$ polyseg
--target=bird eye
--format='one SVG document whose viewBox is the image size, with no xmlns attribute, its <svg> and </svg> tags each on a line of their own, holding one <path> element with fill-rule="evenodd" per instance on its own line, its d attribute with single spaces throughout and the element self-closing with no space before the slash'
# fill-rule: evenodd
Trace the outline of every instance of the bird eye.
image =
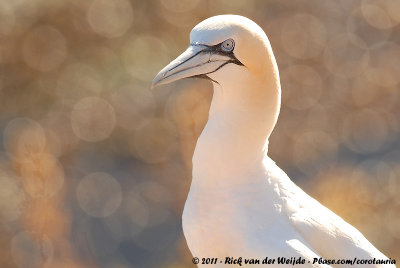
<svg viewBox="0 0 400 268">
<path fill-rule="evenodd" d="M 235 44 L 233 39 L 228 39 L 224 41 L 221 45 L 221 49 L 226 52 L 231 52 L 234 48 Z"/>
</svg>

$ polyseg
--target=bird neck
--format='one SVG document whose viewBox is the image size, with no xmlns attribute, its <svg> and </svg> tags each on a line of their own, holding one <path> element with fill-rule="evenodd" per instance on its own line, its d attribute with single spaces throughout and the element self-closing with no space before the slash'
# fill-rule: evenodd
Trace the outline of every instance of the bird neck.
<svg viewBox="0 0 400 268">
<path fill-rule="evenodd" d="M 235 74 L 240 71 L 234 66 L 230 71 L 232 75 L 231 79 L 224 79 L 220 85 L 214 83 L 214 94 L 210 109 L 209 119 L 203 131 L 198 140 L 193 159 L 193 184 L 206 187 L 219 184 L 223 187 L 235 185 L 242 185 L 250 183 L 246 178 L 251 177 L 248 173 L 263 169 L 262 161 L 268 149 L 268 139 L 275 125 L 280 110 L 280 89 L 278 73 L 271 78 L 271 72 L 256 74 L 247 71 Z"/>
</svg>

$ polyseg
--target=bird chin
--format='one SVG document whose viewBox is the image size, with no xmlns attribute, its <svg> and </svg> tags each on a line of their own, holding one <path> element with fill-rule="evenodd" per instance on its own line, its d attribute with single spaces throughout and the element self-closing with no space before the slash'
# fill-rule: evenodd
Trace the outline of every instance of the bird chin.
<svg viewBox="0 0 400 268">
<path fill-rule="evenodd" d="M 219 83 L 215 80 L 209 77 L 209 76 L 205 74 L 201 74 L 199 75 L 195 75 L 187 78 L 190 78 L 203 79 L 211 81 L 218 84 Z"/>
<path fill-rule="evenodd" d="M 213 72 L 206 74 L 208 80 L 209 80 L 221 86 L 235 84 L 235 81 L 237 81 L 238 77 L 246 73 L 246 69 L 239 65 L 233 64 L 233 63 L 229 61 L 221 65 L 218 69 Z"/>
</svg>

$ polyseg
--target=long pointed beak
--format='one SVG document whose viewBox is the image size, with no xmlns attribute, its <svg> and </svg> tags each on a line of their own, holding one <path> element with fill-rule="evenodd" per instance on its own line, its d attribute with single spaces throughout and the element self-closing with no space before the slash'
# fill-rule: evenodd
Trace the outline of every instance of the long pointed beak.
<svg viewBox="0 0 400 268">
<path fill-rule="evenodd" d="M 174 60 L 165 67 L 157 74 L 152 83 L 152 88 L 156 87 L 156 86 L 173 82 L 180 79 L 202 75 L 206 75 L 216 71 L 223 65 L 230 61 L 232 59 L 227 56 L 214 53 L 207 46 L 199 45 L 191 45 L 187 50 Z"/>
</svg>

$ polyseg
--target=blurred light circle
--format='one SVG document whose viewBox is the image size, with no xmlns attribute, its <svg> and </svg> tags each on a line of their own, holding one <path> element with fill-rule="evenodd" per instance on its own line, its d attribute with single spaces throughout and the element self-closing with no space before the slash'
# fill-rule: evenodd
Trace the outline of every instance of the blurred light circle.
<svg viewBox="0 0 400 268">
<path fill-rule="evenodd" d="M 148 121 L 141 126 L 135 131 L 134 140 L 134 152 L 139 158 L 148 163 L 159 163 L 164 161 L 168 159 L 173 153 L 177 151 L 178 147 L 178 143 L 177 132 L 173 124 L 166 120 L 153 118 Z"/>
<path fill-rule="evenodd" d="M 309 14 L 298 14 L 287 20 L 287 21 L 283 26 L 281 35 L 282 43 L 283 47 L 288 54 L 296 58 L 310 58 L 318 56 L 322 51 L 325 46 L 327 35 L 326 29 L 321 21 L 316 17 Z"/>
<path fill-rule="evenodd" d="M 67 48 L 66 41 L 63 35 L 58 30 L 51 26 L 41 25 L 32 30 L 28 32 L 23 42 L 22 53 L 23 51 L 23 58 L 26 64 L 32 68 L 39 71 L 46 72 L 53 70 L 59 66 L 63 62 L 67 56 Z"/>
<path fill-rule="evenodd" d="M 386 163 L 380 160 L 374 159 L 368 159 L 358 164 L 357 168 L 362 169 L 362 170 L 369 175 L 371 179 L 371 183 L 381 186 L 386 185 L 390 177 L 390 170 L 391 168 L 388 163 Z M 382 192 L 386 192 L 386 187 L 382 187 Z M 375 193 L 378 195 L 381 193 Z"/>
<path fill-rule="evenodd" d="M 352 80 L 346 77 L 340 76 L 330 76 L 328 82 L 331 86 L 331 88 L 330 92 L 328 92 L 329 96 L 332 97 L 332 101 L 337 105 L 338 103 L 342 103 L 346 102 L 350 88 L 351 83 L 350 83 Z"/>
<path fill-rule="evenodd" d="M 317 104 L 322 92 L 322 80 L 320 74 L 311 67 L 306 65 L 293 65 L 282 71 L 282 87 L 286 89 L 283 93 L 283 103 L 293 109 L 300 110 L 308 109 Z"/>
<path fill-rule="evenodd" d="M 108 230 L 115 239 L 118 240 L 122 237 L 123 237 L 127 234 L 129 234 L 130 230 L 132 227 L 132 223 L 130 222 L 128 217 L 123 210 L 124 209 L 119 209 L 119 210 L 109 217 L 103 219 L 103 221 L 106 226 Z M 122 200 L 125 200 L 125 196 L 124 199 Z M 120 206 L 123 207 L 123 205 Z"/>
<path fill-rule="evenodd" d="M 382 6 L 382 3 L 385 7 L 386 12 L 389 14 L 391 19 L 398 24 L 399 22 L 400 24 L 400 1 L 396 0 L 383 0 L 379 2 Z"/>
<path fill-rule="evenodd" d="M 323 129 L 328 129 L 329 123 L 329 118 L 327 114 L 327 110 L 325 105 L 317 104 L 308 111 L 306 118 L 307 128 L 310 129 L 320 130 Z M 330 132 L 329 134 L 331 135 L 334 133 Z"/>
<path fill-rule="evenodd" d="M 148 226 L 150 217 L 149 207 L 146 201 L 137 194 L 130 192 L 125 199 L 124 202 L 125 213 L 127 214 L 129 218 L 131 223 L 130 233 L 133 237 L 138 234 Z"/>
<path fill-rule="evenodd" d="M 181 13 L 171 12 L 172 11 L 166 9 L 162 9 L 162 14 L 164 18 L 167 22 L 171 24 L 175 27 L 178 27 L 184 30 L 184 29 L 190 31 L 195 24 L 198 23 L 199 19 L 197 18 L 196 13 L 189 12 L 185 12 Z"/>
<path fill-rule="evenodd" d="M 116 123 L 116 119 L 114 110 L 113 106 L 103 99 L 98 97 L 88 97 L 82 99 L 76 103 L 72 110 L 71 115 L 71 125 L 74 132 L 76 136 L 83 140 L 91 142 L 95 142 L 103 140 L 110 136 L 114 128 Z"/>
<path fill-rule="evenodd" d="M 366 78 L 377 86 L 390 87 L 397 86 L 400 81 L 400 47 L 398 44 L 390 42 L 386 42 L 375 48 L 370 50 L 371 60 L 365 71 Z"/>
<path fill-rule="evenodd" d="M 160 39 L 154 36 L 150 35 L 142 35 L 137 37 L 129 39 L 123 48 L 121 56 L 126 70 L 131 75 L 137 79 L 148 82 L 152 80 L 154 76 L 165 64 L 169 59 L 167 47 L 165 45 Z"/>
<path fill-rule="evenodd" d="M 56 92 L 58 98 L 64 100 L 69 100 L 74 101 L 78 99 L 99 93 L 103 90 L 103 83 L 101 75 L 93 68 L 85 64 L 79 63 L 72 63 L 64 68 L 59 76 L 57 83 L 57 87 Z"/>
<path fill-rule="evenodd" d="M 136 266 L 133 267 L 131 264 L 121 263 L 118 262 L 124 262 L 123 260 L 119 260 L 117 261 L 116 261 L 107 265 L 108 266 L 103 266 L 106 268 L 133 268 L 131 267 L 135 268 Z M 177 267 L 175 268 L 180 268 L 178 267 Z"/>
<path fill-rule="evenodd" d="M 363 163 L 352 168 L 351 172 L 347 178 L 346 177 L 340 178 L 341 181 L 345 180 L 349 180 L 351 185 L 354 187 L 353 185 L 358 185 L 361 187 L 355 187 L 356 191 L 355 190 L 353 196 L 360 201 L 363 201 L 372 205 L 374 205 L 374 199 L 377 193 L 372 193 L 374 184 L 373 182 L 374 178 L 374 174 L 369 172 L 369 171 L 374 169 L 375 167 L 370 168 L 365 170 L 365 163 L 368 162 L 373 165 L 374 165 L 375 160 L 370 161 L 368 160 Z M 343 185 L 343 181 L 341 184 Z"/>
<path fill-rule="evenodd" d="M 42 239 L 41 242 L 35 241 L 29 233 L 22 231 L 14 236 L 11 241 L 11 254 L 16 265 L 21 268 L 28 268 L 45 267 L 51 262 L 53 255 L 54 250 L 50 240 L 46 238 Z"/>
<path fill-rule="evenodd" d="M 156 203 L 152 203 L 152 205 L 149 205 L 149 218 L 148 227 L 150 227 L 158 225 L 163 224 L 171 218 L 173 218 L 173 215 L 167 205 Z"/>
<path fill-rule="evenodd" d="M 87 13 L 87 19 L 93 31 L 102 36 L 109 38 L 113 38 L 121 36 L 126 33 L 129 29 L 133 21 L 133 10 L 131 5 L 129 1 L 125 0 L 94 0 L 91 5 Z"/>
<path fill-rule="evenodd" d="M 387 184 L 390 177 L 390 166 L 384 162 L 379 160 L 373 159 L 367 159 L 356 166 L 369 176 L 369 181 L 371 188 L 376 189 L 380 188 L 380 191 L 376 191 L 373 196 L 373 200 L 375 205 L 381 205 L 386 202 L 391 201 L 390 193 L 388 190 Z"/>
<path fill-rule="evenodd" d="M 25 196 L 23 191 L 18 183 L 18 179 L 16 175 L 12 172 L 11 163 L 3 153 L 0 153 L 0 211 L 1 219 L 5 222 L 13 221 L 17 219 L 20 215 L 23 202 L 25 200 Z"/>
<path fill-rule="evenodd" d="M 362 40 L 360 40 L 355 36 L 351 37 L 351 35 L 341 34 L 336 36 L 332 36 L 324 52 L 324 61 L 325 65 L 330 72 L 336 75 L 344 77 L 349 78 L 356 76 L 362 73 L 368 64 L 370 58 L 368 50 L 364 46 L 364 49 L 350 41 L 350 37 L 358 41 L 358 43 L 362 44 Z"/>
<path fill-rule="evenodd" d="M 69 231 L 70 221 L 70 216 L 62 206 L 62 195 L 58 195 L 52 198 L 43 197 L 33 198 L 28 198 L 23 204 L 24 208 L 20 217 L 20 221 L 23 227 L 27 230 L 32 230 L 32 236 L 39 241 L 45 236 L 49 236 L 51 239 L 63 236 L 68 229 Z"/>
<path fill-rule="evenodd" d="M 175 12 L 179 12 L 183 13 L 184 12 L 188 12 L 196 7 L 200 1 L 201 0 L 161 0 L 162 5 L 167 9 L 170 11 Z"/>
<path fill-rule="evenodd" d="M 85 237 L 87 240 L 90 247 L 92 253 L 96 256 L 108 256 L 117 250 L 123 236 L 117 236 L 113 233 L 111 231 L 105 222 L 97 220 L 92 220 L 83 227 L 85 231 Z"/>
<path fill-rule="evenodd" d="M 366 106 L 368 105 L 375 100 L 378 94 L 379 87 L 375 85 L 368 81 L 369 80 L 362 76 L 355 78 L 351 87 L 351 95 L 354 106 L 355 105 L 359 107 L 362 106 Z"/>
<path fill-rule="evenodd" d="M 334 139 L 332 139 L 328 133 L 321 131 L 315 131 L 309 132 L 302 133 L 295 138 L 295 142 L 293 150 L 293 157 L 297 167 L 306 172 L 307 172 L 307 166 L 319 161 L 326 160 L 328 159 L 330 163 L 332 163 L 332 159 L 336 154 L 337 148 L 337 144 Z"/>
<path fill-rule="evenodd" d="M 141 197 L 137 193 L 129 191 L 125 194 L 120 207 L 113 215 L 104 219 L 104 222 L 107 226 L 109 230 L 116 238 L 123 237 L 127 235 L 135 236 L 147 227 L 149 223 L 149 206 L 147 202 Z"/>
<path fill-rule="evenodd" d="M 143 190 L 143 195 L 150 201 L 159 203 L 164 205 L 167 206 L 172 199 L 171 194 L 169 189 L 162 185 L 156 182 L 146 182 L 143 186 L 142 184 Z"/>
<path fill-rule="evenodd" d="M 121 48 L 108 47 L 105 43 L 99 43 L 89 46 L 89 45 L 81 49 L 82 55 L 81 62 L 85 62 L 88 66 L 93 66 L 97 69 L 92 68 L 96 71 L 98 76 L 100 76 L 100 80 L 104 83 L 106 88 L 110 84 L 109 81 L 113 82 L 110 76 L 111 76 L 122 71 L 122 65 L 119 57 L 116 52 Z M 102 76 L 106 75 L 107 77 Z"/>
<path fill-rule="evenodd" d="M 330 207 L 334 211 L 339 211 L 344 218 L 361 224 L 370 222 L 373 211 L 373 198 L 374 192 L 371 188 L 367 174 L 361 170 L 338 165 L 328 169 L 322 170 L 310 185 L 312 189 L 311 192 L 316 199 Z M 353 204 L 350 207 L 349 204 Z"/>
<path fill-rule="evenodd" d="M 138 87 L 132 84 L 127 85 L 122 87 L 112 94 L 111 99 L 112 104 L 115 108 L 118 126 L 128 130 L 133 130 L 137 128 L 146 121 L 152 116 L 154 115 L 156 105 L 153 93 L 146 88 Z"/>
<path fill-rule="evenodd" d="M 398 207 L 390 207 L 389 209 L 385 209 L 383 213 L 384 214 L 383 221 L 385 225 L 391 236 L 392 236 L 397 239 L 400 239 L 400 227 L 399 229 L 400 223 L 400 217 L 398 217 L 400 211 L 399 211 Z"/>
<path fill-rule="evenodd" d="M 32 237 L 26 232 L 21 232 L 14 236 L 11 241 L 11 253 L 15 263 L 19 267 L 23 268 L 28 267 L 40 267 L 43 261 L 41 255 L 40 245 L 34 241 Z"/>
<path fill-rule="evenodd" d="M 369 3 L 367 3 L 364 1 L 361 6 L 361 11 L 364 18 L 370 25 L 376 28 L 381 29 L 385 29 L 393 27 L 393 24 L 387 12 L 383 9 L 376 5 Z"/>
<path fill-rule="evenodd" d="M 64 172 L 62 167 L 58 160 L 52 155 L 43 153 L 33 156 L 25 158 L 19 162 L 22 185 L 25 190 L 30 196 L 35 198 L 40 197 L 49 197 L 54 195 L 60 190 L 64 183 Z"/>
<path fill-rule="evenodd" d="M 341 0 L 337 0 L 339 1 L 335 1 L 338 2 L 341 6 L 341 12 L 343 12 L 343 10 L 347 10 L 350 11 L 354 9 L 355 8 L 360 5 L 360 1 L 353 1 Z"/>
<path fill-rule="evenodd" d="M 6 36 L 12 34 L 16 21 L 15 13 L 11 4 L 10 4 L 6 1 L 1 1 L 0 4 L 0 37 L 2 36 Z"/>
<path fill-rule="evenodd" d="M 287 53 L 283 45 L 282 30 L 282 25 L 285 25 L 287 22 L 287 18 L 286 16 L 282 16 L 272 20 L 267 20 L 267 22 L 263 25 L 259 25 L 264 28 L 270 37 L 276 36 L 275 40 L 273 42 L 273 51 L 276 58 L 279 69 L 282 69 L 287 67 L 291 64 L 296 60 L 294 57 Z"/>
<path fill-rule="evenodd" d="M 62 146 L 58 136 L 57 135 L 53 130 L 49 129 L 44 126 L 45 128 L 44 127 L 46 138 L 46 147 L 45 151 L 57 157 L 61 156 L 63 152 L 62 151 Z"/>
<path fill-rule="evenodd" d="M 207 3 L 208 5 L 208 10 L 212 13 L 213 13 L 217 10 L 219 11 L 223 11 L 227 13 L 234 14 L 238 12 L 242 12 L 244 9 L 247 10 L 254 10 L 255 2 L 249 1 L 240 1 L 224 0 L 220 0 L 218 1 L 211 1 Z"/>
<path fill-rule="evenodd" d="M 179 134 L 182 139 L 194 139 L 198 137 L 208 119 L 208 115 L 210 106 L 210 101 L 212 97 L 212 86 L 207 80 L 199 79 L 190 82 L 180 90 L 175 90 L 168 98 L 165 110 L 166 115 L 176 124 L 179 130 Z"/>
<path fill-rule="evenodd" d="M 137 245 L 147 250 L 152 251 L 159 251 L 168 247 L 172 246 L 177 239 L 179 233 L 178 224 L 175 218 L 170 217 L 161 224 L 150 227 L 147 228 L 135 236 L 134 235 L 133 239 Z"/>
<path fill-rule="evenodd" d="M 348 115 L 343 122 L 342 129 L 342 137 L 347 147 L 354 151 L 361 153 L 368 153 L 375 152 L 381 149 L 385 143 L 388 135 L 388 125 L 384 117 L 380 116 L 377 112 L 367 109 L 357 111 L 353 112 Z"/>
<path fill-rule="evenodd" d="M 306 113 L 290 110 L 292 109 L 283 109 L 281 113 L 280 112 L 280 116 L 284 117 L 284 120 L 280 120 L 283 121 L 282 126 L 282 132 L 288 137 L 292 137 L 294 133 L 297 133 L 304 125 L 302 121 Z M 286 139 L 291 141 L 292 143 L 293 139 Z"/>
<path fill-rule="evenodd" d="M 42 153 L 45 149 L 46 145 L 46 138 L 45 133 L 41 125 L 34 121 L 28 118 L 15 118 L 7 124 L 3 134 L 3 140 L 4 146 L 10 155 L 17 158 L 22 157 L 29 156 L 33 154 L 38 154 Z"/>
<path fill-rule="evenodd" d="M 78 143 L 79 139 L 74 133 L 72 129 L 71 124 L 66 124 L 64 123 L 70 121 L 70 109 L 59 103 L 56 103 L 48 112 L 45 117 L 41 120 L 41 124 L 45 127 L 46 131 L 46 135 L 50 143 L 52 143 L 51 139 L 55 139 L 54 143 L 57 144 L 49 146 L 59 146 L 50 151 L 53 155 L 60 156 L 69 151 L 73 149 Z M 55 136 L 49 138 L 47 132 L 51 133 L 50 135 Z"/>
<path fill-rule="evenodd" d="M 353 10 L 347 20 L 347 32 L 349 35 L 350 39 L 356 37 L 361 40 L 370 48 L 372 48 L 378 44 L 385 41 L 390 37 L 391 31 L 390 22 L 385 22 L 387 14 L 375 5 L 370 5 L 365 8 L 364 13 L 362 7 L 358 7 Z M 358 45 L 356 41 L 355 45 Z M 379 24 L 380 28 L 377 27 Z M 375 24 L 374 26 L 370 24 Z"/>
<path fill-rule="evenodd" d="M 171 197 L 170 189 L 155 181 L 145 181 L 135 186 L 133 191 L 130 193 L 143 197 L 147 200 L 156 203 L 163 204 L 164 206 L 168 206 L 170 201 L 172 200 L 172 195 Z"/>
<path fill-rule="evenodd" d="M 114 179 L 110 174 L 100 172 L 90 174 L 84 178 L 80 181 L 77 187 L 77 199 L 80 206 L 87 214 L 93 217 L 102 218 L 107 217 L 113 214 L 119 207 L 121 203 L 122 199 L 122 192 L 121 187 L 118 181 Z"/>
</svg>

